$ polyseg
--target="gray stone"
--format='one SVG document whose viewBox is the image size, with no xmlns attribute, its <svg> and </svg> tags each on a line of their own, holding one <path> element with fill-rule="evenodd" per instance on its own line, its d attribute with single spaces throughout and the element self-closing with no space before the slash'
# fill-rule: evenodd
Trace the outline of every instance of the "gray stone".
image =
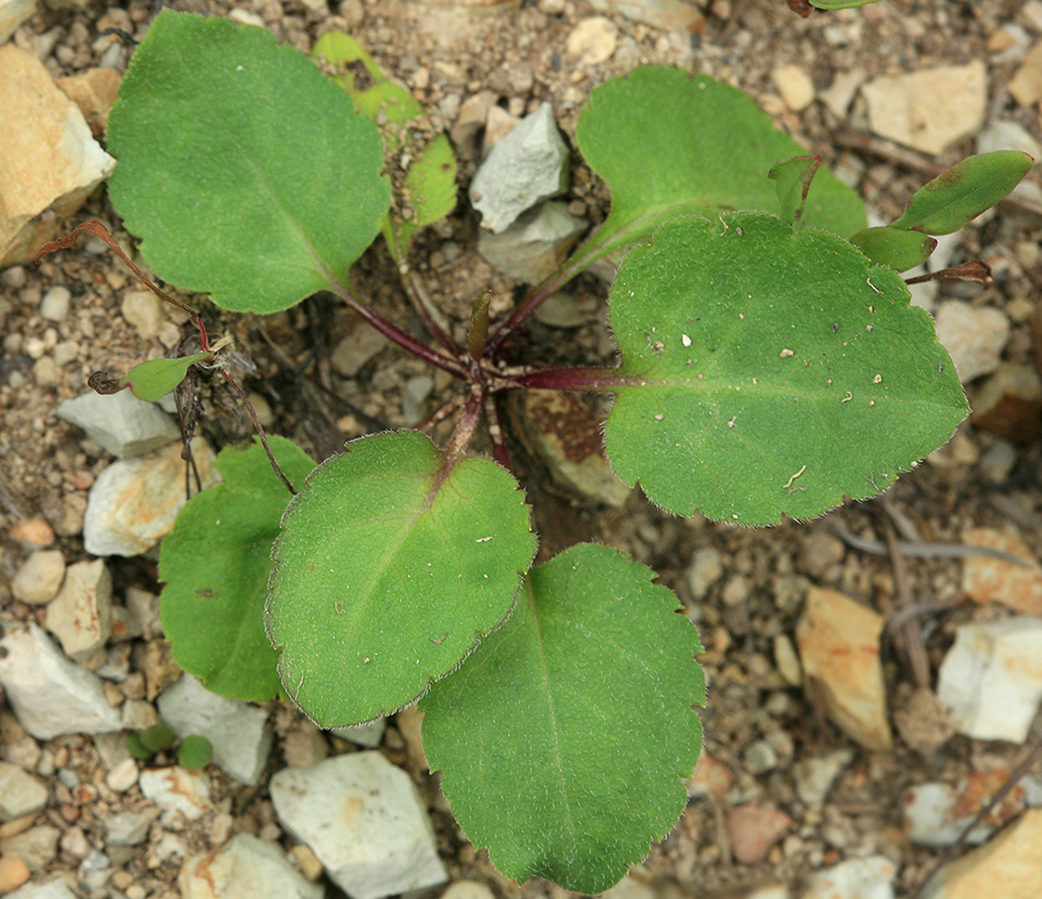
<svg viewBox="0 0 1042 899">
<path fill-rule="evenodd" d="M 45 604 L 54 599 L 58 592 L 65 574 L 65 560 L 60 550 L 39 550 L 32 553 L 18 571 L 12 581 L 12 594 L 21 601 L 30 604 Z"/>
<path fill-rule="evenodd" d="M 329 731 L 335 735 L 356 744 L 367 748 L 374 749 L 380 745 L 386 728 L 386 718 L 382 717 L 371 722 L 354 726 L 334 728 Z"/>
<path fill-rule="evenodd" d="M 429 375 L 418 375 L 408 380 L 405 385 L 402 401 L 403 422 L 408 428 L 420 423 L 425 416 L 427 400 L 434 387 L 434 379 Z"/>
<path fill-rule="evenodd" d="M 511 225 L 521 213 L 542 201 L 559 194 L 567 189 L 569 152 L 554 123 L 552 105 L 544 102 L 537 111 L 527 116 L 495 146 L 472 180 L 469 193 L 472 204 L 482 215 L 482 225 L 498 234 Z"/>
<path fill-rule="evenodd" d="M 278 772 L 270 781 L 270 793 L 280 822 L 295 838 L 309 845 L 326 869 L 331 879 L 354 899 L 374 899 L 442 884 L 448 879 L 437 852 L 433 829 L 423 802 L 409 776 L 373 750 L 335 757 L 306 769 L 288 769 Z"/>
<path fill-rule="evenodd" d="M 231 839 L 219 853 L 201 853 L 187 860 L 182 868 L 178 882 L 182 899 L 322 899 L 325 892 L 321 885 L 308 882 L 276 846 L 247 833 L 240 833 Z"/>
<path fill-rule="evenodd" d="M 63 585 L 58 595 L 47 607 L 45 624 L 48 630 L 59 639 L 65 652 L 75 660 L 84 661 L 95 655 L 106 643 L 111 633 L 112 611 L 112 579 L 103 560 L 75 563 L 67 569 Z"/>
<path fill-rule="evenodd" d="M 824 801 L 836 778 L 843 769 L 853 759 L 853 753 L 847 749 L 839 749 L 823 757 L 801 759 L 793 766 L 793 775 L 797 795 L 806 805 L 816 805 Z"/>
<path fill-rule="evenodd" d="M 149 807 L 136 811 L 122 811 L 105 821 L 107 833 L 107 846 L 138 846 L 147 839 L 152 822 L 160 815 L 160 809 L 153 807 Z"/>
<path fill-rule="evenodd" d="M 1010 323 L 1006 315 L 999 309 L 992 307 L 974 307 L 962 301 L 951 300 L 943 303 L 938 307 L 935 317 L 935 326 L 938 340 L 950 353 L 962 383 L 966 383 L 982 375 L 995 371 L 999 365 L 1001 353 L 1009 337 Z"/>
<path fill-rule="evenodd" d="M 705 599 L 710 587 L 718 581 L 724 572 L 722 555 L 719 550 L 711 546 L 705 546 L 695 551 L 687 570 L 687 579 L 693 598 L 697 600 Z"/>
<path fill-rule="evenodd" d="M 0 761 L 0 822 L 5 822 L 28 815 L 32 815 L 39 811 L 46 805 L 48 796 L 47 789 L 37 780 L 20 767 L 5 761 Z"/>
<path fill-rule="evenodd" d="M 1000 120 L 985 128 L 977 138 L 977 153 L 983 153 L 1006 149 L 1018 150 L 1027 153 L 1037 160 L 1042 153 L 1042 149 L 1039 144 L 1027 130 L 1017 122 L 1008 120 Z"/>
<path fill-rule="evenodd" d="M 770 744 L 762 739 L 747 746 L 742 755 L 742 761 L 747 770 L 754 775 L 761 775 L 773 770 L 777 767 L 779 760 L 778 754 Z"/>
<path fill-rule="evenodd" d="M 370 325 L 361 322 L 336 345 L 331 357 L 331 363 L 337 372 L 347 377 L 355 377 L 364 366 L 383 349 L 388 345 L 387 338 Z"/>
<path fill-rule="evenodd" d="M 4 839 L 3 844 L 4 855 L 8 857 L 16 857 L 21 859 L 31 871 L 37 871 L 48 865 L 56 856 L 61 831 L 55 827 L 47 825 L 40 825 Z"/>
<path fill-rule="evenodd" d="M 192 735 L 203 736 L 209 740 L 213 748 L 213 762 L 235 780 L 248 785 L 257 783 L 269 755 L 274 734 L 266 728 L 267 712 L 262 708 L 240 701 L 217 695 L 207 690 L 192 676 L 184 674 L 178 681 L 162 693 L 158 701 L 159 715 L 182 738 Z"/>
<path fill-rule="evenodd" d="M 1002 484 L 1008 479 L 1017 461 L 1017 451 L 1013 444 L 1006 440 L 998 439 L 980 458 L 979 465 L 981 472 L 987 480 L 993 484 Z"/>
<path fill-rule="evenodd" d="M 515 279 L 527 283 L 539 283 L 556 270 L 587 227 L 587 220 L 570 215 L 566 203 L 554 201 L 546 203 L 523 213 L 508 227 L 495 235 L 483 230 L 479 235 L 478 252 L 495 268 Z"/>
<path fill-rule="evenodd" d="M 155 404 L 138 399 L 128 388 L 109 395 L 101 395 L 92 391 L 60 404 L 56 412 L 58 417 L 82 429 L 106 451 L 119 458 L 127 458 L 144 454 L 180 440 L 180 430 L 174 420 Z"/>
<path fill-rule="evenodd" d="M 108 704 L 100 679 L 69 660 L 38 626 L 30 622 L 25 628 L 9 630 L 0 642 L 7 654 L 0 653 L 0 679 L 15 714 L 24 728 L 35 737 L 46 740 L 60 735 L 105 733 L 120 729 L 120 714 Z"/>
<path fill-rule="evenodd" d="M 27 883 L 13 892 L 7 894 L 6 899 L 77 899 L 76 895 L 61 878 L 44 883 L 39 882 Z"/>
</svg>

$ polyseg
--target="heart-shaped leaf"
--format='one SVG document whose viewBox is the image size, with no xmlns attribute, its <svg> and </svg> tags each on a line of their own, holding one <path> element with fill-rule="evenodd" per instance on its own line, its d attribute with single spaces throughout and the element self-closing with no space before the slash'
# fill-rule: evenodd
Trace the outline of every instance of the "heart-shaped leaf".
<svg viewBox="0 0 1042 899">
<path fill-rule="evenodd" d="M 651 584 L 654 573 L 606 547 L 581 543 L 531 571 L 514 614 L 501 629 L 483 641 L 459 671 L 436 684 L 422 702 L 424 748 L 432 770 L 442 770 L 442 787 L 460 824 L 476 846 L 488 846 L 493 863 L 505 874 L 520 881 L 542 875 L 571 890 L 594 894 L 610 887 L 646 856 L 650 841 L 663 838 L 677 821 L 687 797 L 679 778 L 689 776 L 700 753 L 701 725 L 691 706 L 705 704 L 705 680 L 694 656 L 702 651 L 697 632 L 678 611 L 677 598 L 665 588 Z"/>
<path fill-rule="evenodd" d="M 120 387 L 128 386 L 137 398 L 149 402 L 153 402 L 167 395 L 184 380 L 190 367 L 212 357 L 212 352 L 201 352 L 192 355 L 170 359 L 166 358 L 151 360 L 134 366 L 119 382 Z"/>
<path fill-rule="evenodd" d="M 315 470 L 287 512 L 278 544 L 268 608 L 269 635 L 281 653 L 279 669 L 286 691 L 316 722 L 327 727 L 357 724 L 396 711 L 426 691 L 430 683 L 454 669 L 480 639 L 502 623 L 512 608 L 524 573 L 534 557 L 536 542 L 530 529 L 528 508 L 515 480 L 501 467 L 488 459 L 465 457 L 451 464 L 424 435 L 409 431 L 363 438 L 349 444 L 344 454 L 331 458 Z"/>
<path fill-rule="evenodd" d="M 170 535 L 162 542 L 158 577 L 166 584 L 161 595 L 161 614 L 166 638 L 171 641 L 175 661 L 213 692 L 239 699 L 264 702 L 281 694 L 276 655 L 264 630 L 264 606 L 272 566 L 272 548 L 291 496 L 273 471 L 261 444 L 255 443 L 246 450 L 225 448 L 215 461 L 224 483 L 192 498 L 180 512 Z M 313 461 L 291 441 L 272 435 L 268 440 L 276 458 L 290 482 L 299 486 L 314 467 Z"/>
<path fill-rule="evenodd" d="M 606 425 L 606 450 L 617 474 L 630 486 L 639 479 L 650 500 L 679 515 L 700 511 L 709 517 L 749 525 L 778 523 L 783 513 L 799 519 L 819 515 L 848 498 L 861 499 L 879 492 L 949 437 L 968 410 L 957 374 L 925 311 L 910 306 L 907 288 L 892 268 L 873 265 L 848 242 L 825 232 L 807 230 L 796 233 L 782 220 L 762 214 L 730 214 L 711 221 L 694 216 L 664 225 L 650 244 L 631 251 L 610 292 L 610 322 L 624 360 L 618 374 L 630 383 L 620 388 Z"/>
<path fill-rule="evenodd" d="M 143 237 L 141 253 L 160 276 L 187 289 L 212 292 L 214 302 L 226 309 L 267 313 L 284 309 L 336 281 L 345 282 L 349 267 L 373 241 L 389 204 L 389 188 L 381 173 L 384 155 L 374 123 L 355 111 L 348 95 L 325 79 L 309 59 L 290 46 L 278 47 L 267 30 L 219 19 L 162 10 L 134 55 L 110 119 L 108 147 L 119 163 L 109 186 L 110 198 L 132 232 Z"/>
<path fill-rule="evenodd" d="M 850 242 L 862 250 L 872 262 L 886 265 L 899 272 L 903 272 L 922 264 L 930 255 L 937 246 L 937 240 L 918 231 L 909 231 L 890 226 L 884 226 L 862 230 L 849 237 Z"/>
</svg>

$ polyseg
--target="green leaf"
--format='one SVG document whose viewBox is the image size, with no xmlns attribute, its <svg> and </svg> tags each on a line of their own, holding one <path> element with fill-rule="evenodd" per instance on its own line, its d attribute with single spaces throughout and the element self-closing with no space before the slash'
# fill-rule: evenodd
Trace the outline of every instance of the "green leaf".
<svg viewBox="0 0 1042 899">
<path fill-rule="evenodd" d="M 276 652 L 268 641 L 264 624 L 264 607 L 273 545 L 290 496 L 272 469 L 259 441 L 247 449 L 225 448 L 215 461 L 224 483 L 194 496 L 179 513 L 172 532 L 161 545 L 158 576 L 165 584 L 161 596 L 161 616 L 166 638 L 171 641 L 175 661 L 214 693 L 250 701 L 265 702 L 281 694 Z M 273 435 L 268 439 L 275 457 L 292 484 L 299 485 L 314 467 L 313 461 L 290 440 Z"/>
<path fill-rule="evenodd" d="M 397 258 L 404 258 L 413 235 L 419 230 L 450 214 L 456 206 L 456 181 L 457 163 L 446 134 L 437 134 L 409 167 L 404 180 L 403 198 L 410 215 L 393 224 L 396 230 L 395 247 Z"/>
<path fill-rule="evenodd" d="M 862 230 L 853 235 L 848 239 L 875 263 L 886 265 L 898 272 L 904 272 L 924 262 L 937 246 L 937 240 L 917 231 L 907 231 L 891 226 L 883 226 Z"/>
<path fill-rule="evenodd" d="M 362 438 L 315 470 L 287 512 L 278 544 L 268 608 L 269 635 L 281 653 L 279 669 L 287 693 L 322 727 L 353 725 L 396 711 L 426 691 L 431 682 L 447 674 L 509 614 L 536 547 L 524 498 L 512 476 L 488 459 L 466 457 L 450 465 L 425 435 L 410 431 Z"/>
<path fill-rule="evenodd" d="M 643 239 L 666 220 L 691 212 L 713 217 L 723 210 L 779 211 L 777 192 L 766 176 L 777 160 L 805 153 L 801 146 L 774 129 L 773 120 L 742 92 L 705 76 L 692 77 L 678 69 L 648 66 L 595 88 L 577 124 L 576 140 L 588 164 L 605 179 L 612 191 L 612 211 L 591 245 L 590 261 L 610 250 Z M 805 225 L 849 234 L 866 226 L 864 207 L 857 195 L 825 170 L 812 183 L 804 218 Z"/>
<path fill-rule="evenodd" d="M 136 734 L 142 747 L 152 753 L 165 750 L 173 744 L 175 737 L 174 731 L 167 724 L 159 724 Z"/>
<path fill-rule="evenodd" d="M 151 750 L 145 747 L 138 733 L 132 733 L 126 739 L 125 744 L 129 753 L 133 758 L 144 761 L 150 760 L 155 753 Z"/>
<path fill-rule="evenodd" d="M 118 382 L 121 387 L 129 385 L 134 395 L 144 401 L 153 402 L 167 395 L 184 380 L 190 367 L 194 364 L 211 358 L 213 354 L 209 352 L 202 352 L 172 359 L 165 358 L 148 361 L 135 366 Z"/>
<path fill-rule="evenodd" d="M 795 224 L 802 218 L 813 177 L 821 165 L 821 158 L 809 156 L 800 156 L 778 162 L 768 171 L 768 178 L 774 181 L 781 210 L 780 214 L 782 218 Z"/>
<path fill-rule="evenodd" d="M 861 500 L 880 491 L 947 439 L 967 412 L 966 401 L 949 355 L 937 342 L 929 315 L 910 305 L 906 285 L 890 267 L 872 266 L 860 251 L 835 235 L 809 230 L 798 232 L 773 216 L 749 213 L 708 220 L 690 216 L 659 229 L 651 244 L 631 251 L 610 292 L 610 322 L 624 360 L 618 374 L 631 382 L 620 388 L 606 425 L 606 450 L 618 476 L 631 486 L 639 479 L 650 500 L 679 515 L 700 511 L 710 518 L 748 525 L 777 524 L 783 514 L 799 519 L 819 515 L 848 497 Z"/>
<path fill-rule="evenodd" d="M 350 266 L 374 239 L 390 202 L 378 132 L 367 118 L 357 113 L 345 93 L 326 80 L 308 58 L 289 46 L 277 47 L 268 31 L 219 18 L 208 18 L 162 10 L 132 58 L 110 119 L 108 147 L 119 163 L 109 186 L 110 198 L 132 232 L 144 238 L 141 253 L 160 276 L 187 289 L 212 292 L 214 302 L 225 309 L 268 313 L 284 309 L 336 280 L 345 281 Z"/>
<path fill-rule="evenodd" d="M 820 9 L 833 10 L 851 8 L 862 6 L 874 2 L 878 0 L 810 0 L 811 5 Z"/>
<path fill-rule="evenodd" d="M 581 543 L 531 571 L 515 612 L 503 627 L 482 642 L 460 670 L 435 685 L 422 703 L 424 748 L 432 770 L 442 770 L 442 787 L 459 822 L 474 844 L 488 847 L 493 863 L 505 874 L 520 881 L 542 875 L 571 890 L 594 894 L 610 887 L 646 856 L 650 841 L 666 836 L 685 806 L 686 794 L 679 778 L 690 775 L 700 753 L 701 725 L 691 706 L 705 704 L 704 676 L 693 657 L 702 651 L 698 636 L 668 589 L 650 583 L 655 574 L 606 547 Z"/>
<path fill-rule="evenodd" d="M 185 738 L 178 749 L 178 765 L 187 770 L 195 770 L 203 768 L 210 763 L 212 756 L 212 745 L 207 738 L 196 735 L 191 735 Z"/>
<path fill-rule="evenodd" d="M 903 214 L 891 227 L 938 235 L 953 233 L 984 211 L 1005 198 L 1027 174 L 1035 161 L 1027 153 L 1011 150 L 1000 150 L 969 157 L 950 168 L 919 190 L 910 198 Z"/>
</svg>

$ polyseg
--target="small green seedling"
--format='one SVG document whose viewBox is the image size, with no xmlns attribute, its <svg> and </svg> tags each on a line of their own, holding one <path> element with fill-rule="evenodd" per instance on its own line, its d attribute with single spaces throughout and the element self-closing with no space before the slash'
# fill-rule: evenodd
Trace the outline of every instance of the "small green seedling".
<svg viewBox="0 0 1042 899">
<path fill-rule="evenodd" d="M 953 364 L 898 274 L 928 256 L 935 235 L 954 230 L 1009 192 L 1032 164 L 1024 153 L 1000 152 L 972 158 L 925 187 L 890 227 L 868 230 L 862 201 L 789 138 L 742 92 L 712 79 L 658 66 L 639 69 L 596 88 L 577 123 L 577 149 L 611 190 L 611 214 L 570 259 L 497 322 L 479 284 L 468 334 L 454 334 L 408 264 L 411 238 L 454 206 L 457 169 L 444 135 L 433 134 L 420 106 L 345 35 L 326 35 L 315 50 L 343 74 L 328 81 L 313 62 L 258 28 L 163 10 L 135 54 L 110 119 L 109 148 L 118 161 L 109 196 L 155 273 L 230 310 L 268 315 L 327 290 L 396 344 L 461 381 L 452 436 L 438 446 L 423 428 L 363 437 L 319 465 L 282 437 L 218 455 L 223 484 L 190 500 L 161 549 L 162 621 L 178 662 L 213 691 L 252 701 L 287 696 L 323 727 L 359 724 L 421 701 L 426 754 L 464 830 L 511 878 L 547 877 L 570 889 L 594 893 L 613 885 L 675 824 L 687 801 L 682 783 L 699 757 L 702 730 L 694 709 L 706 700 L 698 634 L 651 571 L 602 546 L 579 544 L 538 566 L 527 498 L 512 473 L 498 403 L 508 391 L 537 388 L 601 393 L 614 399 L 604 427 L 606 453 L 618 476 L 670 512 L 753 526 L 818 516 L 843 501 L 876 495 L 950 436 L 968 410 Z M 609 295 L 609 323 L 620 353 L 616 367 L 552 369 L 516 364 L 519 328 L 547 297 L 607 254 L 627 255 Z M 379 315 L 351 288 L 350 265 L 382 233 L 431 344 Z M 168 389 L 192 366 L 220 363 L 195 312 L 203 351 L 124 378 L 143 397 Z M 491 459 L 470 450 L 482 420 L 487 426 Z"/>
<path fill-rule="evenodd" d="M 156 754 L 170 750 L 176 742 L 176 734 L 167 724 L 159 724 L 131 735 L 126 739 L 126 746 L 132 757 L 144 761 L 151 760 Z M 210 763 L 212 756 L 212 746 L 207 738 L 196 735 L 190 735 L 181 742 L 177 749 L 177 764 L 187 770 L 195 770 L 203 768 Z"/>
</svg>

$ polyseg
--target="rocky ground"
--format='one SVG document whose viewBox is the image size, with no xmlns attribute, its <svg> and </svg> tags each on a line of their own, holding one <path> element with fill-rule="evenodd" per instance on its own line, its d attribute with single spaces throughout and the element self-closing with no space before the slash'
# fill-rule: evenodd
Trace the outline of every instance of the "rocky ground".
<svg viewBox="0 0 1042 899">
<path fill-rule="evenodd" d="M 550 549 L 590 538 L 624 550 L 655 569 L 702 631 L 709 684 L 705 753 L 689 786 L 690 803 L 677 829 L 612 893 L 613 897 L 885 897 L 913 895 L 962 829 L 1042 737 L 1035 714 L 1042 691 L 1042 499 L 1038 474 L 1042 384 L 1037 373 L 1042 189 L 1034 173 L 1012 198 L 942 244 L 943 265 L 979 256 L 996 274 L 992 288 L 955 282 L 916 290 L 914 301 L 931 309 L 975 410 L 951 441 L 879 500 L 841 508 L 820 521 L 753 532 L 665 516 L 640 497 L 610 486 L 583 498 L 561 486 L 554 454 L 525 429 L 533 410 L 518 408 L 512 420 L 525 487 L 549 509 L 539 527 Z M 377 887 L 348 889 L 357 896 L 393 894 L 432 883 L 425 895 L 465 898 L 564 895 L 548 882 L 509 883 L 462 837 L 423 762 L 417 715 L 409 710 L 369 733 L 323 734 L 291 708 L 220 703 L 178 673 L 159 624 L 154 543 L 170 525 L 183 481 L 176 427 L 161 415 L 118 437 L 84 430 L 100 413 L 58 406 L 87 392 L 87 376 L 169 354 L 181 341 L 185 319 L 156 304 L 96 240 L 35 265 L 17 264 L 0 273 L 0 603 L 0 676 L 9 704 L 0 711 L 0 891 L 24 897 L 339 896 L 349 862 L 306 829 L 323 808 L 291 808 L 293 789 L 320 799 L 351 783 L 380 784 L 394 813 L 435 834 L 406 864 L 389 856 L 394 837 L 368 822 L 364 864 Z M 1042 1 L 886 0 L 857 9 L 800 18 L 781 0 L 717 0 L 713 3 L 455 0 L 271 0 L 232 5 L 194 1 L 176 5 L 261 25 L 304 51 L 329 29 L 349 30 L 432 111 L 432 125 L 451 134 L 467 185 L 487 143 L 546 100 L 572 148 L 576 118 L 593 86 L 643 63 L 672 64 L 738 85 L 866 198 L 873 213 L 892 221 L 916 187 L 969 153 L 1008 146 L 1038 154 L 1042 92 Z M 243 352 L 243 374 L 267 425 L 324 458 L 347 439 L 384 427 L 415 423 L 449 395 L 449 384 L 329 304 L 314 302 L 266 320 L 219 318 Z M 7 42 L 38 60 L 83 104 L 99 137 L 115 79 L 131 52 L 112 28 L 140 40 L 156 10 L 146 3 L 114 8 L 79 4 L 33 11 Z M 932 896 L 1042 896 L 1042 768 L 1036 758 L 1028 774 L 955 854 L 965 861 Z M 497 311 L 511 307 L 518 284 L 476 252 L 479 216 L 465 204 L 422 238 L 413 263 L 454 328 L 461 328 L 474 297 L 489 288 Z M 591 274 L 542 310 L 526 335 L 535 361 L 595 362 L 611 355 L 602 313 L 607 285 Z M 129 756 L 124 738 L 161 717 L 179 732 L 210 735 L 219 763 L 189 775 L 164 751 L 145 764 Z M 411 317 L 378 246 L 358 264 L 358 282 L 384 314 L 403 323 Z M 12 114 L 9 57 L 0 54 L 0 164 L 24 157 L 35 121 Z M 207 388 L 201 434 L 215 451 L 249 432 L 220 390 Z M 595 224 L 607 215 L 607 193 L 576 156 L 567 212 Z M 79 211 L 53 219 L 60 233 L 93 216 L 132 246 L 101 190 Z M 1023 558 L 1024 566 L 967 551 L 983 545 Z M 151 491 L 144 515 L 119 498 Z M 0 215 L 12 195 L 0 168 Z M 197 452 L 205 480 L 211 451 L 200 441 Z M 116 456 L 126 484 L 111 486 Z"/>
</svg>

